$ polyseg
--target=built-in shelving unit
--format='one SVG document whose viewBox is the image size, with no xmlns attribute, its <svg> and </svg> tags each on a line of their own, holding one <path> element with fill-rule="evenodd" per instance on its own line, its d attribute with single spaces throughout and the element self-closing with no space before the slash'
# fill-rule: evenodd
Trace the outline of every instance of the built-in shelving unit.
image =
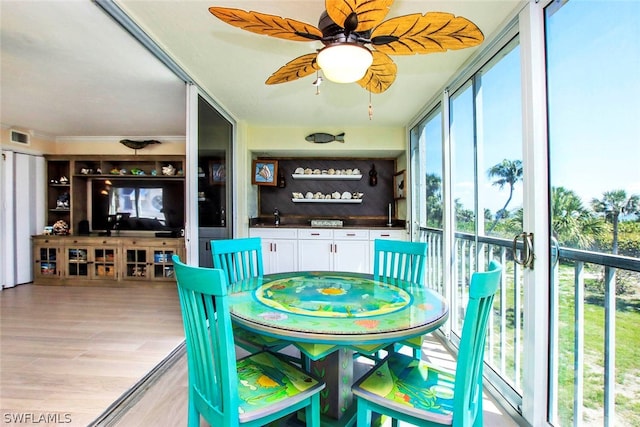
<svg viewBox="0 0 640 427">
<path fill-rule="evenodd" d="M 286 223 L 287 218 L 303 219 L 309 217 L 318 218 L 348 218 L 352 219 L 365 218 L 370 219 L 374 218 L 386 221 L 389 203 L 393 201 L 393 175 L 396 171 L 395 159 L 373 158 L 311 157 L 273 158 L 278 162 L 278 173 L 282 172 L 286 180 L 279 181 L 277 186 L 258 186 L 258 202 L 259 216 L 273 218 L 273 211 L 277 208 Z M 374 174 L 378 179 L 370 179 Z"/>
<path fill-rule="evenodd" d="M 160 238 L 141 236 L 46 236 L 33 236 L 34 284 L 51 285 L 87 285 L 94 284 L 116 286 L 162 285 L 175 286 L 174 268 L 171 256 L 175 254 L 184 259 L 185 250 L 184 239 L 178 238 Z"/>
<path fill-rule="evenodd" d="M 69 228 L 71 234 L 76 234 L 79 221 L 89 219 L 89 202 L 88 193 L 92 179 L 121 180 L 119 179 L 133 180 L 184 181 L 185 157 L 180 155 L 156 155 L 152 156 L 140 155 L 129 156 L 85 155 L 50 155 L 45 157 L 47 161 L 47 190 L 46 225 L 52 227 L 59 221 L 64 221 Z"/>
</svg>

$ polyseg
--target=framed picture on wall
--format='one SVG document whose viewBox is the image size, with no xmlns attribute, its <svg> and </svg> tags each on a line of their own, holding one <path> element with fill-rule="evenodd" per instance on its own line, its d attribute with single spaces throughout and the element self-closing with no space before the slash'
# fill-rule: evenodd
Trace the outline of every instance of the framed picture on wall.
<svg viewBox="0 0 640 427">
<path fill-rule="evenodd" d="M 253 160 L 252 165 L 252 184 L 258 185 L 271 186 L 277 186 L 278 166 L 278 160 L 263 160 L 259 159 L 257 160 Z"/>
<path fill-rule="evenodd" d="M 226 166 L 224 160 L 214 161 L 209 161 L 209 173 L 210 171 L 209 177 L 210 177 L 209 181 L 210 185 L 224 185 L 226 181 Z"/>
<path fill-rule="evenodd" d="M 407 194 L 406 175 L 406 170 L 396 172 L 393 177 L 394 199 L 405 199 Z"/>
</svg>

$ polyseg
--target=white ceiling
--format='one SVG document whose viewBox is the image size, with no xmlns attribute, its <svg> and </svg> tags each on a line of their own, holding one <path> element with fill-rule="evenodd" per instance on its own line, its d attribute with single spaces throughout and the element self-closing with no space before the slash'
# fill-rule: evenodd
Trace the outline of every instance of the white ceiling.
<svg viewBox="0 0 640 427">
<path fill-rule="evenodd" d="M 172 136 L 185 134 L 185 90 L 182 82 L 94 3 L 85 0 L 16 2 L 0 0 L 1 37 L 0 122 L 5 126 L 12 126 L 52 136 Z M 233 118 L 253 125 L 306 127 L 313 131 L 335 132 L 346 126 L 404 126 L 424 108 L 427 100 L 433 97 L 478 48 L 426 55 L 393 56 L 398 68 L 397 80 L 384 94 L 372 95 L 374 115 L 370 122 L 367 112 L 369 94 L 356 84 L 323 83 L 317 96 L 312 76 L 279 85 L 268 86 L 263 83 L 274 71 L 292 59 L 321 47 L 320 42 L 293 42 L 250 33 L 225 24 L 210 14 L 207 8 L 214 5 L 234 7 L 288 17 L 316 25 L 324 6 L 323 0 L 233 1 L 158 1 L 118 0 L 117 4 L 205 91 Z M 443 11 L 466 17 L 476 23 L 488 40 L 513 13 L 522 0 L 447 0 L 396 0 L 387 18 L 416 12 Z"/>
</svg>

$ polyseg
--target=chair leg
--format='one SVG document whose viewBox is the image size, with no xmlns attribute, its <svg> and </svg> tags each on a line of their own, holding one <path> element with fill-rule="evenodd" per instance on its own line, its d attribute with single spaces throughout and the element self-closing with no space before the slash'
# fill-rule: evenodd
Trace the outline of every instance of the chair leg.
<svg viewBox="0 0 640 427">
<path fill-rule="evenodd" d="M 367 404 L 364 400 L 357 399 L 357 418 L 356 427 L 367 427 L 371 426 L 371 416 L 372 414 L 370 409 Z"/>
<path fill-rule="evenodd" d="M 479 388 L 479 393 L 477 407 L 477 412 L 473 423 L 473 427 L 482 427 L 484 426 L 483 419 L 483 404 L 482 387 Z"/>
<path fill-rule="evenodd" d="M 200 425 L 200 415 L 197 410 L 194 402 L 193 399 L 189 398 L 188 409 L 188 426 L 191 427 L 199 427 Z"/>
<path fill-rule="evenodd" d="M 419 360 L 421 360 L 421 349 L 414 348 L 413 351 L 414 359 Z"/>
<path fill-rule="evenodd" d="M 306 426 L 311 427 L 320 427 L 320 400 L 319 393 L 316 393 L 311 399 L 310 405 L 306 407 L 305 412 L 305 416 Z"/>
</svg>

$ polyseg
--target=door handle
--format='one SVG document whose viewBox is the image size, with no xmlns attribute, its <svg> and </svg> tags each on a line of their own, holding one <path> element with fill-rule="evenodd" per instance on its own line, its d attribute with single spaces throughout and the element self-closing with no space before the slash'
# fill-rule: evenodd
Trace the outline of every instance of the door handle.
<svg viewBox="0 0 640 427">
<path fill-rule="evenodd" d="M 552 235 L 551 240 L 552 250 L 551 254 L 552 264 L 552 268 L 553 268 L 558 264 L 559 260 L 559 255 L 560 249 L 558 240 L 554 237 Z"/>
<path fill-rule="evenodd" d="M 523 267 L 532 269 L 533 268 L 535 256 L 533 248 L 533 233 L 528 233 L 524 232 L 514 237 L 512 247 L 513 252 L 514 262 L 523 266 Z M 516 257 L 517 251 L 517 242 L 521 237 L 523 241 L 523 248 L 521 252 L 521 258 Z"/>
</svg>

